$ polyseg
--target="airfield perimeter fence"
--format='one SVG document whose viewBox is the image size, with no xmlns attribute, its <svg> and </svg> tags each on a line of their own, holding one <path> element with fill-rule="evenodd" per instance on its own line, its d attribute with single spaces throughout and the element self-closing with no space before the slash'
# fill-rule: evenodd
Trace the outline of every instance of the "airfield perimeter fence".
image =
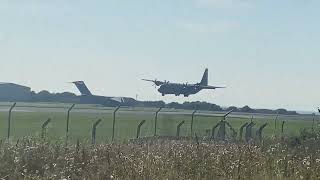
<svg viewBox="0 0 320 180">
<path fill-rule="evenodd" d="M 116 141 L 123 141 L 136 138 L 157 136 L 176 137 L 192 137 L 196 136 L 201 137 L 209 137 L 214 138 L 218 136 L 221 138 L 221 132 L 223 137 L 227 139 L 235 135 L 237 139 L 242 140 L 258 135 L 259 128 L 264 136 L 298 135 L 302 128 L 314 129 L 318 127 L 318 116 L 313 115 L 293 116 L 268 115 L 237 113 L 230 112 L 226 115 L 227 112 L 215 112 L 191 110 L 179 110 L 156 108 L 124 107 L 101 107 L 90 105 L 55 104 L 9 103 L 0 104 L 0 139 L 8 139 L 13 141 L 26 136 L 36 136 L 51 139 L 67 140 L 66 142 L 86 141 L 89 143 L 100 143 Z"/>
</svg>

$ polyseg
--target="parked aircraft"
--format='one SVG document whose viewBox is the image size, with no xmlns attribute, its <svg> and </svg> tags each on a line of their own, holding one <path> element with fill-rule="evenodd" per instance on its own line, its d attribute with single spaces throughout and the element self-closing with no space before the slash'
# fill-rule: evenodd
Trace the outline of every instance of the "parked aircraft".
<svg viewBox="0 0 320 180">
<path fill-rule="evenodd" d="M 182 95 L 184 95 L 184 97 L 188 97 L 190 95 L 195 94 L 199 92 L 204 89 L 213 89 L 224 88 L 226 87 L 210 86 L 208 84 L 208 69 L 205 69 L 201 82 L 195 84 L 181 83 L 172 83 L 168 81 L 159 81 L 157 80 L 141 79 L 145 81 L 153 82 L 155 86 L 160 86 L 158 90 L 162 95 L 163 96 L 167 95 L 168 94 L 173 94 L 177 96 Z"/>
<path fill-rule="evenodd" d="M 81 93 L 80 100 L 82 103 L 91 104 L 101 104 L 107 106 L 111 106 L 128 105 L 135 102 L 136 101 L 132 98 L 124 97 L 112 97 L 93 95 L 91 92 L 85 84 L 84 81 L 75 81 L 73 82 L 72 82 L 77 88 L 80 92 Z"/>
</svg>

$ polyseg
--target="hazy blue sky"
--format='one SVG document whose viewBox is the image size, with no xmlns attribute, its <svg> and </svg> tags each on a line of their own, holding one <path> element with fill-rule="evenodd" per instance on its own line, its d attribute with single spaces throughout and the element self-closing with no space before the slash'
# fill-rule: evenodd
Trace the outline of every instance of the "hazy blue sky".
<svg viewBox="0 0 320 180">
<path fill-rule="evenodd" d="M 29 86 L 36 91 L 47 89 L 53 92 L 69 91 L 77 92 L 76 88 L 66 82 L 83 79 L 95 94 L 105 95 L 137 97 L 141 100 L 190 101 L 207 101 L 226 106 L 232 105 L 241 106 L 247 105 L 262 108 L 283 108 L 302 110 L 312 110 L 320 104 L 320 72 L 320 22 L 320 1 L 316 0 L 173 0 L 102 0 L 98 1 L 70 0 L 0 0 L 0 59 L 1 63 L 0 82 L 13 82 Z M 169 96 L 163 98 L 149 83 L 140 81 L 141 78 L 147 78 L 194 83 L 200 80 L 205 67 L 209 68 L 209 84 L 228 87 L 227 89 L 212 91 L 203 91 L 189 98 Z"/>
</svg>

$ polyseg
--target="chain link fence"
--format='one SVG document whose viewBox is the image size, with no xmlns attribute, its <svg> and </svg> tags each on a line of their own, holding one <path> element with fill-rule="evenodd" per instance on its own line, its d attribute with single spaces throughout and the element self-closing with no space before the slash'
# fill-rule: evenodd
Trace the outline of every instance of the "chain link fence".
<svg viewBox="0 0 320 180">
<path fill-rule="evenodd" d="M 97 107 L 86 105 L 76 105 L 36 104 L 18 103 L 14 105 L 13 103 L 0 104 L 0 138 L 14 141 L 26 136 L 37 136 L 54 140 L 67 140 L 67 142 L 86 141 L 93 143 L 100 143 L 116 141 L 123 141 L 140 137 L 151 137 L 155 136 L 176 137 L 207 137 L 213 139 L 230 139 L 234 138 L 242 140 L 245 140 L 244 136 L 252 136 L 251 138 L 262 136 L 269 136 L 298 135 L 303 128 L 314 129 L 318 127 L 318 116 L 312 115 L 287 116 L 256 114 L 251 114 L 232 112 L 226 116 L 225 112 L 214 112 L 148 108 L 119 107 L 119 109 L 111 107 Z M 242 137 L 240 137 L 240 130 L 242 126 Z M 251 126 L 248 131 L 248 126 L 251 122 Z M 260 128 L 261 136 L 258 132 Z"/>
</svg>

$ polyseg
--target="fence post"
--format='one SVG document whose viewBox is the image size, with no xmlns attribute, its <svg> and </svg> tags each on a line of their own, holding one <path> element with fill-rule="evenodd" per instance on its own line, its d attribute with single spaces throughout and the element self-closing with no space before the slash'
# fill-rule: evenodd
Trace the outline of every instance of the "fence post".
<svg viewBox="0 0 320 180">
<path fill-rule="evenodd" d="M 239 140 L 240 141 L 242 141 L 243 135 L 243 129 L 249 124 L 247 123 L 246 123 L 242 125 L 240 129 Z"/>
<path fill-rule="evenodd" d="M 146 120 L 142 120 L 138 126 L 137 131 L 136 139 L 138 139 L 140 135 L 141 126 L 146 122 Z"/>
<path fill-rule="evenodd" d="M 225 141 L 226 131 L 226 122 L 225 121 L 221 121 L 220 123 L 220 127 L 219 127 L 217 136 L 218 140 L 220 140 Z"/>
<path fill-rule="evenodd" d="M 191 125 L 191 137 L 193 137 L 193 130 L 194 118 L 195 114 L 197 111 L 198 110 L 194 110 L 192 114 Z"/>
<path fill-rule="evenodd" d="M 7 137 L 8 141 L 10 137 L 11 125 L 11 119 L 12 111 L 16 105 L 18 103 L 14 103 L 10 108 L 9 111 L 8 120 L 8 124 Z"/>
<path fill-rule="evenodd" d="M 72 104 L 71 108 L 70 106 L 67 112 L 67 120 L 66 135 L 66 143 L 67 143 L 69 135 L 69 128 L 70 114 L 71 110 L 75 107 L 75 104 Z"/>
<path fill-rule="evenodd" d="M 263 124 L 257 131 L 256 134 L 258 137 L 259 141 L 262 141 L 262 132 L 264 128 L 269 124 L 267 123 Z"/>
<path fill-rule="evenodd" d="M 120 106 L 119 106 L 114 110 L 113 115 L 113 126 L 112 137 L 112 141 L 114 141 L 115 134 L 115 130 L 116 116 L 116 112 L 122 107 Z"/>
<path fill-rule="evenodd" d="M 246 131 L 245 138 L 246 142 L 249 142 L 250 139 L 252 139 L 252 128 L 256 125 L 254 124 L 256 123 L 252 122 L 246 126 Z"/>
<path fill-rule="evenodd" d="M 285 122 L 284 120 L 282 123 L 281 132 L 283 137 L 284 132 L 284 128 Z"/>
<path fill-rule="evenodd" d="M 232 110 L 231 110 L 223 115 L 223 120 L 222 118 L 223 121 L 226 120 L 226 117 L 231 114 L 234 110 L 233 108 Z"/>
<path fill-rule="evenodd" d="M 231 138 L 232 136 L 232 140 L 235 141 L 237 136 L 237 132 L 236 131 L 231 125 L 229 122 L 225 121 L 225 123 L 229 128 L 232 133 L 230 136 Z"/>
<path fill-rule="evenodd" d="M 162 109 L 162 107 L 158 109 L 155 114 L 155 118 L 154 131 L 154 136 L 157 136 L 157 125 L 158 115 L 159 113 Z"/>
<path fill-rule="evenodd" d="M 96 130 L 97 126 L 101 123 L 102 120 L 101 119 L 97 120 L 93 125 L 92 130 L 92 144 L 95 144 L 96 142 Z"/>
<path fill-rule="evenodd" d="M 219 122 L 212 128 L 211 139 L 215 139 L 215 138 L 214 135 L 215 137 L 215 132 L 216 128 L 220 126 L 221 121 Z"/>
<path fill-rule="evenodd" d="M 42 131 L 41 138 L 44 138 L 46 133 L 46 129 L 47 125 L 51 122 L 51 118 L 48 118 L 42 125 Z"/>
<path fill-rule="evenodd" d="M 274 120 L 274 134 L 276 137 L 277 124 L 277 122 L 279 114 L 277 114 Z"/>
<path fill-rule="evenodd" d="M 313 113 L 312 127 L 312 130 L 314 134 L 314 130 L 315 120 L 315 113 Z"/>
<path fill-rule="evenodd" d="M 184 121 L 183 121 L 179 123 L 177 127 L 177 131 L 176 136 L 179 137 L 180 135 L 180 130 L 181 126 L 186 122 Z"/>
<path fill-rule="evenodd" d="M 218 132 L 218 140 L 223 140 L 223 141 L 225 140 L 226 132 L 226 117 L 234 111 L 234 109 L 231 110 L 223 115 L 222 118 L 222 120 L 220 122 L 220 126 Z"/>
</svg>

